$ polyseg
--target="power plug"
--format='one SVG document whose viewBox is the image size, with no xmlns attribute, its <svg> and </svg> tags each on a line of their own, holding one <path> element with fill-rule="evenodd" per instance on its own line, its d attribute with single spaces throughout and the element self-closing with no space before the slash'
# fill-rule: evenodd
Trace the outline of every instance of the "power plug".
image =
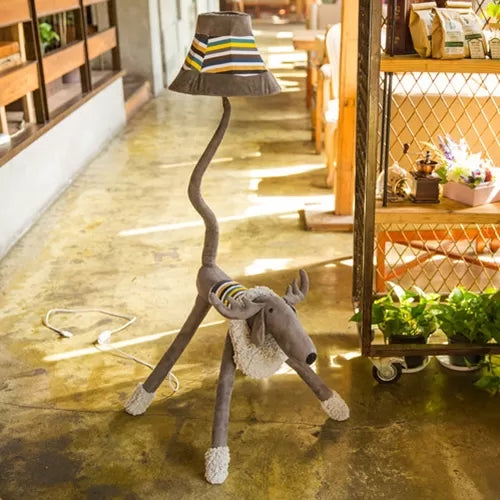
<svg viewBox="0 0 500 500">
<path fill-rule="evenodd" d="M 108 344 L 110 340 L 112 332 L 109 330 L 105 330 L 98 335 L 97 339 L 97 343 L 100 345 L 104 344 Z"/>
<path fill-rule="evenodd" d="M 73 336 L 72 332 L 65 330 L 59 330 L 58 333 L 64 337 L 69 338 L 71 338 Z"/>
</svg>

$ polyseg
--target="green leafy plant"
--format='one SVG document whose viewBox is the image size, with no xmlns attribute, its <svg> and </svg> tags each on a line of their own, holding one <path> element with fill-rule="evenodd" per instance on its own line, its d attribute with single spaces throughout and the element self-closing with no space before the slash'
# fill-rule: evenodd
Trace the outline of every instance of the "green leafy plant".
<svg viewBox="0 0 500 500">
<path fill-rule="evenodd" d="M 486 391 L 492 395 L 496 395 L 500 394 L 500 356 L 493 356 L 489 355 L 481 364 L 482 368 L 481 377 L 473 384 L 477 387 Z"/>
<path fill-rule="evenodd" d="M 469 342 L 480 343 L 486 343 L 491 339 L 498 336 L 498 325 L 500 322 L 500 318 L 495 316 L 500 313 L 498 292 L 491 290 L 482 293 L 478 293 L 466 290 L 464 287 L 459 286 L 452 290 L 444 302 L 439 303 L 434 309 L 441 329 L 451 340 L 456 337 L 463 338 Z M 495 317 L 495 321 L 491 320 Z"/>
<path fill-rule="evenodd" d="M 487 16 L 491 18 L 495 18 L 500 21 L 500 0 L 492 0 L 486 7 L 485 11 Z"/>
<path fill-rule="evenodd" d="M 41 22 L 39 25 L 39 29 L 42 48 L 43 54 L 50 49 L 55 47 L 59 43 L 60 39 L 59 35 L 54 30 L 51 24 L 47 22 Z"/>
<path fill-rule="evenodd" d="M 488 317 L 489 323 L 489 330 L 493 339 L 498 343 L 500 343 L 500 290 L 493 290 L 493 289 L 485 292 L 484 294 L 487 299 L 486 304 L 486 312 Z"/>
<path fill-rule="evenodd" d="M 434 308 L 439 303 L 440 295 L 435 293 L 426 293 L 416 287 L 412 290 L 406 290 L 398 285 L 393 285 L 388 294 L 374 301 L 372 305 L 372 325 L 376 325 L 382 332 L 386 340 L 395 335 L 412 336 L 422 336 L 426 338 L 436 330 L 438 325 Z M 350 317 L 350 321 L 361 321 L 361 311 Z"/>
</svg>

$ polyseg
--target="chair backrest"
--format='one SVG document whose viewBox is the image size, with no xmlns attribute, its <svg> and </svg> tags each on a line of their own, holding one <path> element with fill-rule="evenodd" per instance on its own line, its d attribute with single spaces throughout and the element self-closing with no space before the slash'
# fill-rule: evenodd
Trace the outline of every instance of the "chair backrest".
<svg viewBox="0 0 500 500">
<path fill-rule="evenodd" d="M 329 26 L 340 22 L 341 18 L 342 0 L 336 0 L 336 3 L 326 4 L 318 4 L 316 3 L 311 5 L 309 11 L 309 29 L 325 29 Z"/>
<path fill-rule="evenodd" d="M 339 97 L 339 84 L 340 62 L 341 34 L 341 23 L 337 23 L 330 27 L 326 33 L 325 42 L 325 46 L 331 70 L 332 97 L 336 99 Z"/>
</svg>

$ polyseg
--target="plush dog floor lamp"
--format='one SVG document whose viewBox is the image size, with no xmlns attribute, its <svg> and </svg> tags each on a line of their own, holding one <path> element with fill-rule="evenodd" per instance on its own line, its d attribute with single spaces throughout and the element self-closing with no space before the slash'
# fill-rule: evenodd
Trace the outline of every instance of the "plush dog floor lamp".
<svg viewBox="0 0 500 500">
<path fill-rule="evenodd" d="M 138 386 L 126 405 L 126 411 L 134 416 L 144 413 L 151 402 L 157 389 L 169 373 L 195 333 L 211 306 L 230 321 L 220 368 L 213 425 L 211 448 L 205 454 L 206 467 L 205 476 L 208 482 L 220 485 L 228 476 L 229 452 L 227 441 L 231 395 L 237 366 L 244 374 L 257 378 L 269 377 L 285 362 L 294 369 L 319 399 L 324 410 L 331 419 L 344 420 L 349 417 L 349 410 L 342 398 L 328 387 L 310 367 L 317 357 L 315 347 L 299 321 L 294 305 L 304 299 L 308 290 L 308 278 L 305 271 L 300 270 L 300 285 L 294 280 L 282 298 L 267 287 L 260 286 L 249 289 L 231 279 L 216 263 L 219 235 L 217 219 L 200 194 L 202 178 L 222 140 L 230 118 L 229 96 L 264 96 L 278 93 L 280 89 L 272 74 L 267 70 L 257 49 L 251 27 L 250 15 L 234 12 L 205 13 L 198 17 L 196 34 L 181 71 L 170 87 L 171 90 L 190 94 L 222 97 L 223 115 L 220 124 L 192 173 L 188 191 L 190 201 L 202 218 L 206 227 L 202 257 L 202 264 L 197 277 L 197 296 L 192 310 L 177 336 L 145 382 Z"/>
</svg>

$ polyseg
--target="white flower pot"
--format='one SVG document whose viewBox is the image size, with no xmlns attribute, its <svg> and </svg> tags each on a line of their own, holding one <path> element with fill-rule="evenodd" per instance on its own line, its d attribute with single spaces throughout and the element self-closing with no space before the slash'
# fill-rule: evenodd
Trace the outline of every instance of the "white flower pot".
<svg viewBox="0 0 500 500">
<path fill-rule="evenodd" d="M 453 182 L 448 182 L 443 185 L 443 196 L 465 204 L 471 206 L 476 206 L 500 201 L 500 183 L 486 183 L 473 188 L 471 188 L 465 184 Z"/>
</svg>

